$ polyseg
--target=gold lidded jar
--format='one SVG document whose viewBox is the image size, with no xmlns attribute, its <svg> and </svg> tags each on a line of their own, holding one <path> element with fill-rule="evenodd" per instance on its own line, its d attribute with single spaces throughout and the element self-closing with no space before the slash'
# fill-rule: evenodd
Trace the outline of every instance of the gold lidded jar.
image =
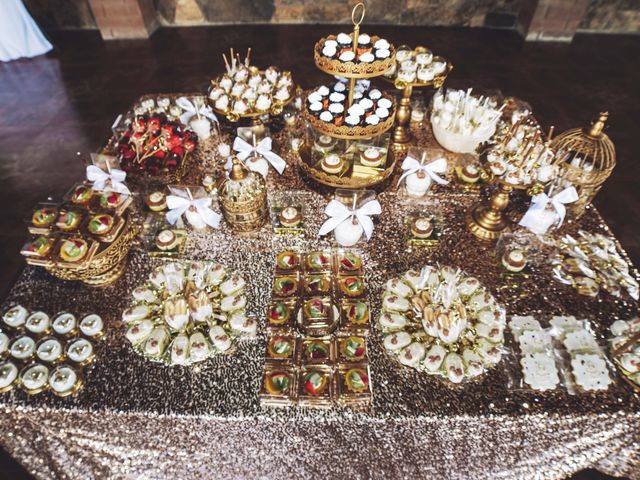
<svg viewBox="0 0 640 480">
<path fill-rule="evenodd" d="M 262 176 L 248 169 L 234 156 L 230 176 L 222 182 L 219 191 L 219 200 L 224 217 L 233 229 L 238 232 L 250 232 L 259 229 L 266 222 L 268 215 L 268 209 L 266 183 Z"/>
</svg>

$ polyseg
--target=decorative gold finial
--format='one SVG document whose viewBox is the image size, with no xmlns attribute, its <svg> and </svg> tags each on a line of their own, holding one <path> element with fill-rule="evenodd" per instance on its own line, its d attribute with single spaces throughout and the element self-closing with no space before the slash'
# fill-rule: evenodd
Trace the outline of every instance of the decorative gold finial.
<svg viewBox="0 0 640 480">
<path fill-rule="evenodd" d="M 598 137 L 601 135 L 605 125 L 608 118 L 608 112 L 600 112 L 600 115 L 597 121 L 594 122 L 590 128 L 589 135 L 593 137 Z"/>
<path fill-rule="evenodd" d="M 245 178 L 247 174 L 245 169 L 238 159 L 238 158 L 234 156 L 232 162 L 232 167 L 230 175 L 230 179 L 235 181 L 240 180 Z"/>
<path fill-rule="evenodd" d="M 355 27 L 359 27 L 359 26 L 362 22 L 364 18 L 366 9 L 365 5 L 363 2 L 359 2 L 353 7 L 351 18 L 352 18 L 352 22 Z M 356 14 L 359 8 L 361 8 L 361 12 L 359 20 L 356 20 Z"/>
</svg>

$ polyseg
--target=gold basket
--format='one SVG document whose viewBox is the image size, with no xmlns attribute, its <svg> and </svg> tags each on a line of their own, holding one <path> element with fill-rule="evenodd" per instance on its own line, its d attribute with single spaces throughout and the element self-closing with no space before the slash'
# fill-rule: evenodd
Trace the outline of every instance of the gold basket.
<svg viewBox="0 0 640 480">
<path fill-rule="evenodd" d="M 395 102 L 386 120 L 375 125 L 351 127 L 347 125 L 338 126 L 321 120 L 310 113 L 305 109 L 305 117 L 315 130 L 335 138 L 350 140 L 366 139 L 383 134 L 393 127 L 395 116 Z M 385 94 L 384 96 L 393 102 L 393 98 Z"/>
<path fill-rule="evenodd" d="M 387 155 L 391 157 L 391 161 L 385 169 L 375 176 L 365 177 L 341 177 L 337 175 L 329 174 L 310 165 L 311 161 L 311 149 L 309 145 L 305 144 L 298 150 L 298 162 L 302 171 L 311 179 L 321 184 L 335 188 L 345 188 L 354 189 L 365 188 L 377 185 L 385 181 L 393 175 L 397 159 L 390 147 Z"/>
<path fill-rule="evenodd" d="M 342 62 L 337 59 L 330 59 L 321 54 L 326 40 L 336 40 L 336 35 L 330 35 L 316 43 L 314 50 L 314 59 L 317 67 L 322 71 L 330 75 L 336 75 L 348 78 L 370 78 L 382 75 L 394 66 L 395 62 L 395 47 L 390 44 L 390 56 L 386 59 L 376 61 L 369 63 Z M 381 37 L 375 36 L 370 36 L 373 44 Z M 353 40 L 353 32 L 350 36 Z"/>
<path fill-rule="evenodd" d="M 614 144 L 603 131 L 606 122 L 608 118 L 608 112 L 602 112 L 596 122 L 588 129 L 577 128 L 566 131 L 552 140 L 551 147 L 557 152 L 563 151 L 570 154 L 566 157 L 566 162 L 561 167 L 560 175 L 563 181 L 570 183 L 576 188 L 579 197 L 577 201 L 567 205 L 568 212 L 576 218 L 583 214 L 587 206 L 597 194 L 603 184 L 611 174 L 616 164 L 616 156 Z M 590 163 L 592 169 L 588 170 L 580 165 L 573 165 L 571 161 L 578 158 Z"/>
<path fill-rule="evenodd" d="M 235 202 L 227 200 L 224 196 L 220 196 L 220 201 L 225 219 L 231 226 L 234 231 L 245 233 L 257 230 L 266 222 L 268 215 L 267 193 L 264 189 L 260 196 L 245 202 Z"/>
<path fill-rule="evenodd" d="M 54 265 L 45 267 L 48 272 L 52 275 L 63 280 L 80 281 L 90 286 L 103 286 L 108 285 L 114 282 L 121 276 L 124 271 L 127 255 L 133 244 L 138 232 L 138 227 L 131 221 L 127 217 L 127 223 L 125 227 L 118 238 L 96 254 L 86 267 L 77 269 L 67 268 L 62 265 Z"/>
<path fill-rule="evenodd" d="M 293 82 L 288 89 L 289 97 L 286 101 L 282 101 L 272 98 L 273 102 L 271 108 L 263 111 L 256 110 L 242 114 L 234 112 L 229 108 L 225 110 L 220 110 L 215 107 L 215 101 L 211 100 L 209 96 L 212 89 L 218 87 L 220 76 L 214 80 L 212 80 L 207 92 L 207 101 L 214 112 L 225 117 L 230 122 L 235 123 L 239 121 L 243 118 L 255 118 L 264 115 L 278 116 L 282 113 L 284 109 L 295 97 L 298 92 L 298 88 Z M 248 68 L 252 74 L 259 74 L 264 75 L 264 71 L 260 71 L 254 66 Z M 292 74 L 288 71 L 284 71 L 283 73 L 287 73 Z"/>
</svg>

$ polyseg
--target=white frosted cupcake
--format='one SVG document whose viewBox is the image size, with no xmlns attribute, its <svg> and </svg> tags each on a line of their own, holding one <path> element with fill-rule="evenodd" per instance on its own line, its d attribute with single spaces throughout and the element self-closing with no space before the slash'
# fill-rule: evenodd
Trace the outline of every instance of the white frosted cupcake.
<svg viewBox="0 0 640 480">
<path fill-rule="evenodd" d="M 91 314 L 84 317 L 81 321 L 79 327 L 82 334 L 88 337 L 98 337 L 103 334 L 103 330 L 104 324 L 102 319 L 99 315 L 95 314 Z"/>
<path fill-rule="evenodd" d="M 85 364 L 91 361 L 94 355 L 94 351 L 93 346 L 89 340 L 82 338 L 78 338 L 67 345 L 66 352 L 68 358 L 73 362 L 80 364 Z"/>
<path fill-rule="evenodd" d="M 55 318 L 52 323 L 52 327 L 54 332 L 59 335 L 69 335 L 74 333 L 76 329 L 77 323 L 76 317 L 70 313 L 62 313 Z"/>
<path fill-rule="evenodd" d="M 36 353 L 37 358 L 45 363 L 49 363 L 54 362 L 60 358 L 63 352 L 63 347 L 60 341 L 56 338 L 50 337 L 51 338 L 46 338 L 39 342 L 37 346 Z"/>
<path fill-rule="evenodd" d="M 24 325 L 28 316 L 28 312 L 26 308 L 21 305 L 16 305 L 5 312 L 3 316 L 3 320 L 5 324 L 13 328 L 18 328 Z"/>
<path fill-rule="evenodd" d="M 27 319 L 25 323 L 25 328 L 30 332 L 37 335 L 43 334 L 49 331 L 51 325 L 51 321 L 49 316 L 45 313 L 41 311 L 38 311 L 31 314 Z"/>
</svg>

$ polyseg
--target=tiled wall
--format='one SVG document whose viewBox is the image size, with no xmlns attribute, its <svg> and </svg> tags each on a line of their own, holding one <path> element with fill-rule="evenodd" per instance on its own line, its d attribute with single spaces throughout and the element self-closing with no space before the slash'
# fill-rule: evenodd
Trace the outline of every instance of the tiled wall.
<svg viewBox="0 0 640 480">
<path fill-rule="evenodd" d="M 195 25 L 243 22 L 252 23 L 348 23 L 351 9 L 357 0 L 153 0 L 161 25 Z M 524 0 L 366 0 L 367 8 L 366 23 L 381 23 L 427 25 L 515 27 L 515 20 Z M 640 0 L 591 0 L 587 12 L 579 27 L 583 30 L 611 32 L 640 32 Z M 89 6 L 89 0 L 24 0 L 26 5 L 40 24 L 46 29 L 96 28 L 96 22 Z"/>
</svg>

